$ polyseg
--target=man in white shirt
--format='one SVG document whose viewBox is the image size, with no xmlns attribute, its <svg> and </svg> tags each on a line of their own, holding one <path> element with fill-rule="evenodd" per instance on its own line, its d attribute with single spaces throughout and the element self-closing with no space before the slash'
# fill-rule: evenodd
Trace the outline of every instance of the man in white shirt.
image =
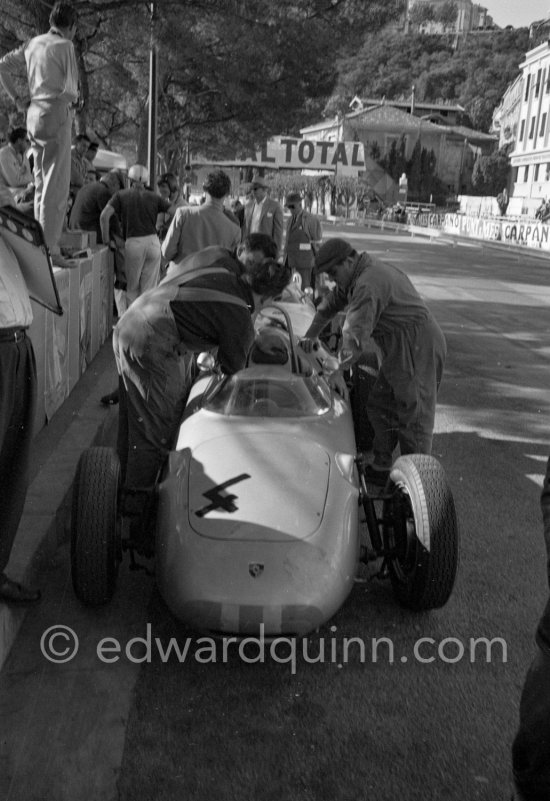
<svg viewBox="0 0 550 801">
<path fill-rule="evenodd" d="M 26 127 L 16 127 L 8 133 L 8 143 L 0 149 L 0 182 L 11 189 L 16 198 L 21 192 L 29 188 L 33 181 L 32 173 L 26 153 L 29 147 L 29 142 Z"/>
<path fill-rule="evenodd" d="M 60 254 L 59 241 L 64 221 L 69 190 L 71 156 L 72 106 L 78 100 L 78 75 L 76 58 L 72 41 L 76 31 L 76 12 L 69 2 L 56 2 L 50 14 L 50 31 L 33 38 L 0 59 L 0 82 L 19 110 L 27 112 L 27 125 L 34 161 L 34 173 L 35 189 L 34 212 L 44 231 L 44 237 L 54 263 L 67 266 Z M 26 71 L 30 105 L 19 96 L 13 77 Z"/>
</svg>

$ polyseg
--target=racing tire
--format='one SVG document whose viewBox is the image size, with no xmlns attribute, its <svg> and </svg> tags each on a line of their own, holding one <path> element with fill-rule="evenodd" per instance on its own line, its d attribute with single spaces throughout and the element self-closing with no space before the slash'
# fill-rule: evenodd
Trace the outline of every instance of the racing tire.
<svg viewBox="0 0 550 801">
<path fill-rule="evenodd" d="M 367 413 L 367 404 L 369 395 L 376 381 L 379 367 L 378 358 L 375 353 L 369 353 L 353 364 L 350 379 L 350 402 L 354 427 L 357 452 L 363 453 L 371 451 L 373 446 L 374 432 Z"/>
<path fill-rule="evenodd" d="M 115 591 L 119 565 L 122 557 L 119 510 L 120 478 L 120 463 L 116 450 L 106 447 L 92 447 L 84 452 L 79 460 L 73 485 L 71 524 L 71 568 L 73 588 L 78 599 L 87 606 L 99 606 L 110 601 Z"/>
<path fill-rule="evenodd" d="M 391 471 L 386 491 L 392 494 L 391 499 L 385 500 L 383 513 L 385 545 L 389 549 L 395 549 L 398 554 L 388 560 L 389 573 L 394 595 L 403 606 L 415 611 L 423 611 L 442 607 L 448 600 L 452 592 L 458 567 L 459 549 L 459 530 L 453 496 L 442 466 L 434 457 L 422 453 L 398 457 Z"/>
</svg>

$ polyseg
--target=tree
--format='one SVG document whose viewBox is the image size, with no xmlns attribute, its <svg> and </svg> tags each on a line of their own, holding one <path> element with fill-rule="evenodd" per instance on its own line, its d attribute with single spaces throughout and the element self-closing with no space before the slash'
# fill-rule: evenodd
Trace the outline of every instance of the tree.
<svg viewBox="0 0 550 801">
<path fill-rule="evenodd" d="M 326 105 L 326 112 L 331 113 L 336 97 L 341 105 L 355 96 L 364 97 L 386 97 L 387 101 L 410 96 L 411 86 L 415 84 L 419 101 L 434 102 L 447 99 L 463 106 L 470 118 L 463 121 L 483 131 L 489 131 L 493 111 L 500 101 L 507 87 L 518 75 L 519 67 L 529 46 L 529 31 L 525 28 L 493 32 L 480 36 L 471 36 L 460 40 L 459 47 L 455 49 L 447 36 L 411 33 L 405 36 L 387 28 L 373 35 L 367 35 L 358 51 L 339 56 L 336 61 L 337 79 L 333 92 Z"/>
<path fill-rule="evenodd" d="M 447 0 L 435 10 L 434 17 L 435 21 L 441 24 L 444 30 L 452 29 L 455 26 L 458 15 L 458 8 L 453 0 Z"/>
<path fill-rule="evenodd" d="M 333 64 L 326 58 L 327 52 L 334 52 L 334 42 L 346 43 L 339 50 L 357 47 L 366 30 L 376 30 L 400 13 L 399 2 L 388 6 L 381 0 L 257 0 L 157 0 L 160 14 L 152 27 L 147 4 L 134 0 L 73 0 L 79 15 L 79 29 L 75 44 L 81 71 L 84 104 L 78 119 L 78 129 L 89 129 L 107 146 L 136 148 L 143 140 L 147 121 L 149 50 L 151 34 L 157 44 L 159 55 L 159 94 L 158 147 L 166 166 L 171 168 L 183 160 L 188 148 L 194 153 L 221 158 L 258 147 L 270 134 L 293 133 L 321 112 L 334 82 Z M 3 52 L 30 35 L 47 29 L 47 19 L 53 0 L 2 0 L 4 14 L 0 20 L 0 42 Z M 255 68 L 255 53 L 262 69 Z"/>
<path fill-rule="evenodd" d="M 473 194 L 491 196 L 496 196 L 500 193 L 507 187 L 510 168 L 510 161 L 509 157 L 510 147 L 509 145 L 487 156 L 478 156 L 474 165 L 472 180 Z"/>
<path fill-rule="evenodd" d="M 434 7 L 428 2 L 416 2 L 410 11 L 409 16 L 410 22 L 415 25 L 423 25 L 431 22 L 435 20 L 435 14 Z"/>
</svg>

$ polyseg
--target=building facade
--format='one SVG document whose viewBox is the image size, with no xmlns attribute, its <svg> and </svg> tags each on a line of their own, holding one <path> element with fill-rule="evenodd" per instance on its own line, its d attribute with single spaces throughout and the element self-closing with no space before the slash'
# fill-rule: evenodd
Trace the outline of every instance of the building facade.
<svg viewBox="0 0 550 801">
<path fill-rule="evenodd" d="M 408 113 L 400 108 L 401 103 L 382 102 L 377 105 L 359 109 L 349 114 L 300 129 L 302 137 L 324 141 L 361 141 L 365 147 L 365 155 L 377 160 L 388 153 L 393 143 L 398 144 L 403 137 L 405 145 L 405 158 L 410 159 L 417 141 L 425 148 L 433 151 L 436 159 L 436 174 L 451 195 L 467 193 L 470 189 L 474 164 L 478 155 L 487 155 L 495 149 L 498 137 L 457 125 L 438 124 L 429 119 Z"/>
<path fill-rule="evenodd" d="M 513 83 L 508 86 L 499 106 L 494 110 L 492 119 L 491 132 L 499 136 L 499 149 L 506 146 L 514 145 L 519 134 L 523 87 L 523 76 L 520 74 Z"/>
<path fill-rule="evenodd" d="M 546 41 L 527 53 L 525 59 L 520 65 L 522 72 L 520 101 L 519 106 L 519 129 L 514 149 L 510 155 L 512 170 L 511 193 L 514 198 L 523 198 L 523 213 L 530 212 L 536 209 L 542 200 L 550 198 L 550 42 Z"/>
<path fill-rule="evenodd" d="M 446 26 L 438 21 L 428 21 L 414 26 L 419 32 L 429 34 L 439 34 L 452 32 L 461 35 L 467 34 L 473 31 L 482 30 L 491 30 L 496 27 L 493 19 L 486 8 L 469 0 L 453 0 L 457 10 L 456 22 L 451 26 Z M 409 10 L 413 8 L 416 4 L 421 2 L 431 6 L 437 12 L 438 8 L 446 4 L 446 0 L 409 0 Z"/>
</svg>

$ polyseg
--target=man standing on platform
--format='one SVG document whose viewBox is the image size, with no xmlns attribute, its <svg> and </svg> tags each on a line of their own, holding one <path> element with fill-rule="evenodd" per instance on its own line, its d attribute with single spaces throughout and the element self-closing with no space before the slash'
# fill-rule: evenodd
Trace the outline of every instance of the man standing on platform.
<svg viewBox="0 0 550 801">
<path fill-rule="evenodd" d="M 302 280 L 301 285 L 304 290 L 309 287 L 314 288 L 313 274 L 314 260 L 315 255 L 321 243 L 322 235 L 321 223 L 317 217 L 303 209 L 301 195 L 296 192 L 290 192 L 286 199 L 286 207 L 292 212 L 287 224 L 285 250 L 285 257 L 291 269 L 299 273 Z"/>
<path fill-rule="evenodd" d="M 76 13 L 71 3 L 56 2 L 50 14 L 50 31 L 35 37 L 0 59 L 0 82 L 19 110 L 27 113 L 27 125 L 34 161 L 35 198 L 34 203 L 35 217 L 43 228 L 46 245 L 55 264 L 67 267 L 67 262 L 61 257 L 59 242 L 65 217 L 69 188 L 71 160 L 71 137 L 73 114 L 71 108 L 78 98 L 78 74 L 75 54 L 72 42 L 76 31 Z M 19 96 L 13 77 L 26 71 L 30 104 Z"/>
</svg>

